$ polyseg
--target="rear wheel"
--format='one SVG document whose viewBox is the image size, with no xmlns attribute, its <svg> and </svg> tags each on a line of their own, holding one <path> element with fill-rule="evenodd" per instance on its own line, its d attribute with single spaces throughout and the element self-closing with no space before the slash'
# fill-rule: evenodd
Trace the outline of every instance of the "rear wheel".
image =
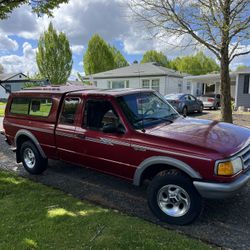
<svg viewBox="0 0 250 250">
<path fill-rule="evenodd" d="M 188 110 L 186 106 L 185 105 L 182 111 L 183 116 L 187 116 L 188 114 Z"/>
<path fill-rule="evenodd" d="M 21 156 L 21 160 L 23 165 L 26 170 L 27 171 L 32 174 L 40 174 L 46 170 L 47 166 L 47 159 L 44 159 L 39 152 L 34 144 L 30 141 L 25 141 L 21 146 L 20 152 Z"/>
<path fill-rule="evenodd" d="M 166 222 L 170 224 L 183 225 L 188 224 L 194 221 L 200 214 L 202 210 L 202 198 L 194 187 L 190 179 L 181 173 L 174 170 L 164 173 L 164 176 L 156 176 L 152 181 L 148 189 L 148 203 L 150 208 L 155 215 L 162 221 Z"/>
<path fill-rule="evenodd" d="M 203 107 L 204 109 L 203 105 L 200 105 L 200 107 L 198 111 L 198 113 L 202 113 L 203 111 Z"/>
<path fill-rule="evenodd" d="M 219 106 L 219 104 L 217 102 L 214 108 L 214 110 L 218 110 Z"/>
</svg>

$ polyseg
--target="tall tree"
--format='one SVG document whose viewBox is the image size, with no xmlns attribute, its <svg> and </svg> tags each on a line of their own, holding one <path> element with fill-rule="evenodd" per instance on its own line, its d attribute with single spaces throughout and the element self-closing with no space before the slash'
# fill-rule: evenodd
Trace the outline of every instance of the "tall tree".
<svg viewBox="0 0 250 250">
<path fill-rule="evenodd" d="M 189 40 L 185 45 L 202 45 L 211 51 L 217 58 L 220 62 L 221 74 L 221 108 L 222 120 L 226 122 L 232 122 L 232 115 L 230 85 L 229 66 L 233 59 L 238 56 L 250 53 L 249 49 L 242 50 L 242 45 L 249 41 L 250 35 L 249 29 L 250 27 L 250 4 L 249 0 L 199 0 L 195 1 L 177 0 L 130 0 L 130 5 L 131 9 L 141 21 L 147 24 L 148 28 L 152 29 L 155 33 L 154 35 L 166 36 L 167 38 L 172 37 L 174 40 L 183 38 L 182 42 Z M 183 39 L 188 37 L 192 39 Z"/>
<path fill-rule="evenodd" d="M 2 64 L 0 64 L 0 74 L 3 74 L 4 72 L 4 66 L 3 68 Z"/>
<path fill-rule="evenodd" d="M 183 58 L 178 57 L 172 61 L 170 67 L 173 67 L 173 69 L 186 73 L 194 75 L 200 75 L 218 71 L 220 70 L 219 65 L 212 58 L 205 56 L 203 52 L 198 52 L 196 55 L 192 56 L 187 56 L 181 57 Z"/>
<path fill-rule="evenodd" d="M 38 50 L 36 54 L 36 59 L 39 71 L 41 76 L 45 78 L 49 79 L 52 84 L 64 84 L 67 80 L 70 75 L 72 68 L 73 61 L 72 60 L 72 53 L 70 47 L 69 42 L 66 36 L 63 32 L 57 33 L 53 27 L 52 23 L 50 23 L 47 31 L 40 37 L 38 45 Z"/>
<path fill-rule="evenodd" d="M 249 68 L 250 66 L 247 66 L 242 64 L 238 66 L 237 65 L 236 71 L 238 71 L 244 69 Z"/>
<path fill-rule="evenodd" d="M 48 14 L 46 15 L 52 16 L 52 10 L 56 7 L 61 3 L 66 3 L 69 1 L 67 0 L 20 0 L 0 0 L 0 19 L 4 19 L 8 17 L 8 16 L 14 9 L 19 7 L 24 4 L 29 4 L 32 8 L 33 12 L 34 12 L 40 15 L 41 14 Z"/>
<path fill-rule="evenodd" d="M 170 63 L 166 56 L 161 52 L 160 52 L 153 50 L 148 50 L 150 51 L 146 51 L 143 56 L 141 63 L 154 62 L 156 62 L 160 64 L 161 66 L 168 67 L 170 66 Z"/>
<path fill-rule="evenodd" d="M 89 75 L 109 70 L 114 69 L 115 65 L 115 63 L 113 55 L 107 43 L 97 34 L 96 34 L 89 40 L 88 45 L 88 47 L 85 55 L 84 56 L 84 70 L 86 75 Z"/>
<path fill-rule="evenodd" d="M 114 68 L 118 68 L 127 66 L 129 65 L 127 61 L 120 51 L 113 46 L 114 47 L 110 46 L 109 47 L 112 53 L 114 60 Z"/>
</svg>

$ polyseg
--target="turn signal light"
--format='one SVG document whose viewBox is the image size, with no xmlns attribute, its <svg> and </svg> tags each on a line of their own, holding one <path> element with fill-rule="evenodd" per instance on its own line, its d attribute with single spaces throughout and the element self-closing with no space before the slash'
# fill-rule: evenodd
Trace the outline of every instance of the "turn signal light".
<svg viewBox="0 0 250 250">
<path fill-rule="evenodd" d="M 234 173 L 234 171 L 233 167 L 232 162 L 222 162 L 224 163 L 220 163 L 218 166 L 217 173 L 218 175 L 222 175 L 226 176 L 235 174 Z"/>
</svg>

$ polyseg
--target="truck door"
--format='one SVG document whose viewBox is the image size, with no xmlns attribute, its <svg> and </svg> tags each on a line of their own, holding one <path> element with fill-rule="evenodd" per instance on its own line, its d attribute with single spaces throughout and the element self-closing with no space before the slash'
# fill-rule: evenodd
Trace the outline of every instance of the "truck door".
<svg viewBox="0 0 250 250">
<path fill-rule="evenodd" d="M 71 162 L 76 163 L 77 161 L 77 146 L 75 140 L 75 133 L 77 118 L 78 118 L 77 113 L 79 112 L 81 100 L 79 97 L 65 97 L 61 112 L 59 118 L 56 130 L 56 142 L 58 154 L 59 159 L 62 160 Z"/>
<path fill-rule="evenodd" d="M 83 115 L 82 123 L 76 128 L 77 139 L 76 140 L 78 154 L 82 156 L 82 163 L 94 169 L 132 180 L 135 169 L 130 165 L 131 154 L 135 152 L 132 150 L 128 136 L 120 118 L 111 101 L 105 99 L 98 98 L 94 99 L 90 99 L 86 101 L 85 109 Z M 112 131 L 112 127 L 119 127 L 121 131 Z"/>
</svg>

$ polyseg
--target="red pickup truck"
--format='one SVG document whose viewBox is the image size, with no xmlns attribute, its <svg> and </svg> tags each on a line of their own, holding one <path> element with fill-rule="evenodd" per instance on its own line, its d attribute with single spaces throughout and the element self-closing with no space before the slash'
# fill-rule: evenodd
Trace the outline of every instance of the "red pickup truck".
<svg viewBox="0 0 250 250">
<path fill-rule="evenodd" d="M 202 198 L 223 198 L 233 195 L 246 185 L 250 177 L 250 129 L 216 121 L 185 118 L 179 115 L 165 99 L 156 92 L 149 90 L 127 89 L 111 90 L 66 86 L 59 87 L 40 87 L 23 90 L 10 95 L 5 113 L 4 126 L 6 141 L 15 148 L 17 162 L 22 162 L 25 169 L 32 174 L 41 174 L 47 167 L 48 159 L 60 160 L 92 168 L 102 172 L 123 178 L 138 186 L 147 180 L 148 186 L 148 204 L 152 211 L 159 219 L 168 223 L 182 225 L 190 223 L 199 215 L 202 209 Z"/>
</svg>

